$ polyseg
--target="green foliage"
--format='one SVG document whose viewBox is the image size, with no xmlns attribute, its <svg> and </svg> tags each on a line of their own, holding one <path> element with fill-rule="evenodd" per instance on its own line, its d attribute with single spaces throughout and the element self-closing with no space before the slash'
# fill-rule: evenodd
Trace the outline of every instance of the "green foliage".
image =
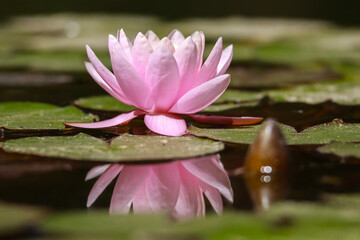
<svg viewBox="0 0 360 240">
<path fill-rule="evenodd" d="M 294 145 L 319 144 L 325 144 L 333 141 L 354 142 L 360 141 L 360 124 L 349 124 L 334 120 L 333 122 L 319 125 L 308 128 L 299 133 L 296 132 L 292 127 L 280 124 L 280 128 L 285 138 L 287 144 Z M 261 125 L 256 125 L 254 126 L 248 126 L 236 128 L 198 128 L 192 125 L 188 130 L 188 132 L 196 136 L 203 137 L 234 143 L 251 144 L 253 141 Z"/>
<path fill-rule="evenodd" d="M 346 158 L 347 157 L 360 158 L 360 144 L 358 143 L 335 142 L 334 142 L 327 145 L 321 147 L 317 149 L 319 152 L 327 154 L 334 154 L 340 157 Z"/>
<path fill-rule="evenodd" d="M 83 98 L 79 99 L 74 102 L 75 105 L 80 107 L 83 108 L 95 110 L 110 111 L 127 112 L 136 109 L 135 107 L 129 106 L 119 101 L 111 96 L 106 95 L 108 96 L 99 96 Z"/>
<path fill-rule="evenodd" d="M 32 225 L 35 225 L 40 220 L 42 216 L 45 212 L 36 208 L 33 208 L 25 206 L 20 206 L 12 204 L 7 204 L 0 202 L 0 239 L 3 234 L 10 234 L 23 229 Z"/>
<path fill-rule="evenodd" d="M 66 122 L 91 122 L 96 117 L 90 114 L 85 114 L 80 110 L 72 106 L 64 107 L 63 108 L 52 105 L 40 103 L 20 102 L 6 102 L 4 103 L 0 103 L 0 127 L 4 127 L 10 129 L 15 129 L 19 130 L 24 129 L 64 129 L 65 127 L 63 123 Z"/>
<path fill-rule="evenodd" d="M 360 222 L 358 205 L 360 197 L 356 195 L 330 196 L 326 204 L 318 203 L 306 203 L 284 202 L 276 204 L 267 212 L 255 215 L 243 212 L 225 212 L 223 216 L 209 215 L 206 219 L 181 222 L 174 222 L 163 216 L 118 216 L 108 217 L 106 212 L 96 211 L 88 213 L 80 212 L 70 212 L 51 216 L 45 223 L 45 229 L 49 232 L 58 232 L 74 239 L 78 238 L 103 239 L 114 239 L 120 236 L 124 239 L 245 239 L 259 240 L 263 239 L 278 240 L 299 240 L 303 239 L 318 240 L 324 239 L 329 240 L 349 240 L 356 239 L 360 233 L 359 227 Z"/>
</svg>

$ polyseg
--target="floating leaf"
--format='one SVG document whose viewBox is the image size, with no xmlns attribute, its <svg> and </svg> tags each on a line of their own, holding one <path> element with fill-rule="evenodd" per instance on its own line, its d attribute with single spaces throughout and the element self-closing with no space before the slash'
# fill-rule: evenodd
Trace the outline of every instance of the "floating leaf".
<svg viewBox="0 0 360 240">
<path fill-rule="evenodd" d="M 36 221 L 40 219 L 44 212 L 36 208 L 34 208 L 23 206 L 0 203 L 0 237 L 5 234 L 13 234 L 17 231 L 20 231 L 27 227 L 34 226 Z"/>
<path fill-rule="evenodd" d="M 344 123 L 340 120 L 331 121 L 333 122 L 318 125 L 306 129 L 301 132 L 290 137 L 288 143 L 291 144 L 326 144 L 335 141 L 351 142 L 355 142 L 360 141 L 360 124 L 356 124 Z"/>
<path fill-rule="evenodd" d="M 76 108 L 71 106 L 63 108 L 48 104 L 41 103 L 19 102 L 6 102 L 4 103 L 0 103 L 0 127 L 4 127 L 8 129 L 65 129 L 63 122 L 91 122 L 96 116 L 89 114 L 85 114 L 80 110 Z"/>
<path fill-rule="evenodd" d="M 126 162 L 151 160 L 156 161 L 170 159 L 189 158 L 218 152 L 222 150 L 224 146 L 222 143 L 195 137 L 177 137 L 155 136 L 142 136 L 125 134 L 113 139 L 110 146 L 102 140 L 85 134 L 79 134 L 75 136 L 51 137 L 32 137 L 14 140 L 9 140 L 4 143 L 2 147 L 5 151 L 9 152 L 35 155 L 49 157 L 64 158 L 76 160 L 103 161 L 112 162 L 126 161 Z"/>
<path fill-rule="evenodd" d="M 145 239 L 238 239 L 245 239 L 294 240 L 310 239 L 323 240 L 350 240 L 355 239 L 359 236 L 360 212 L 358 206 L 360 199 L 359 195 L 348 196 L 329 197 L 327 203 L 306 203 L 284 202 L 275 205 L 267 212 L 255 215 L 244 212 L 225 212 L 222 216 L 210 215 L 206 218 L 178 223 L 168 220 L 161 215 L 143 216 L 139 215 L 121 216 L 108 216 L 106 211 L 95 211 L 89 212 L 81 211 L 55 214 L 45 222 L 44 227 L 47 232 L 54 232 L 62 234 L 73 239 L 118 239 L 140 239 L 143 235 Z"/>
<path fill-rule="evenodd" d="M 286 140 L 287 144 L 293 145 L 314 144 L 325 144 L 333 141 L 354 142 L 360 141 L 360 124 L 347 124 L 340 121 L 332 121 L 334 122 L 314 126 L 306 129 L 298 134 L 292 127 L 280 124 L 280 127 Z M 188 130 L 188 132 L 196 136 L 209 138 L 228 142 L 246 144 L 252 143 L 259 129 L 260 125 L 256 125 L 254 126 L 250 126 L 238 128 L 210 128 L 198 128 L 192 125 Z"/>
<path fill-rule="evenodd" d="M 125 104 L 110 96 L 95 96 L 93 97 L 81 98 L 75 101 L 74 104 L 82 108 L 90 109 L 94 110 L 111 111 L 127 112 L 136 109 L 136 108 Z"/>
<path fill-rule="evenodd" d="M 234 65 L 228 71 L 231 75 L 231 87 L 253 89 L 266 88 L 271 88 L 288 87 L 300 84 L 308 83 L 312 83 L 329 80 L 337 79 L 341 76 L 334 72 L 329 70 L 319 69 L 306 69 L 276 66 L 271 67 L 259 68 L 250 67 L 248 66 Z"/>
<path fill-rule="evenodd" d="M 294 88 L 282 90 L 275 90 L 269 91 L 265 93 L 276 101 L 295 102 L 302 102 L 311 104 L 315 104 L 331 100 L 332 101 L 340 104 L 344 104 L 351 105 L 360 104 L 360 95 L 358 94 L 360 91 L 360 82 L 349 81 L 347 82 L 341 82 L 330 84 L 320 84 L 322 83 L 316 84 L 299 86 Z"/>
<path fill-rule="evenodd" d="M 256 136 L 259 129 L 260 129 L 261 125 L 254 125 L 250 126 L 246 126 L 238 128 L 200 128 L 193 126 L 188 127 L 188 132 L 196 136 L 209 138 L 223 141 L 228 142 L 246 144 L 251 144 Z M 279 125 L 285 137 L 290 133 L 296 133 L 295 129 L 289 126 L 285 125 Z"/>
<path fill-rule="evenodd" d="M 221 103 L 229 101 L 237 103 L 248 106 L 252 106 L 257 105 L 260 100 L 265 96 L 263 93 L 247 91 L 244 91 L 229 89 L 224 92 L 216 102 L 217 103 Z"/>
<path fill-rule="evenodd" d="M 202 110 L 201 112 L 219 112 L 229 110 L 236 108 L 242 107 L 245 106 L 249 106 L 245 104 L 235 103 L 227 103 L 225 104 L 213 104 Z"/>
<path fill-rule="evenodd" d="M 345 157 L 349 157 L 360 158 L 360 144 L 358 143 L 351 143 L 337 142 L 333 142 L 335 143 L 331 143 L 318 148 L 317 151 L 327 154 L 334 154 L 340 157 L 347 158 Z"/>
</svg>

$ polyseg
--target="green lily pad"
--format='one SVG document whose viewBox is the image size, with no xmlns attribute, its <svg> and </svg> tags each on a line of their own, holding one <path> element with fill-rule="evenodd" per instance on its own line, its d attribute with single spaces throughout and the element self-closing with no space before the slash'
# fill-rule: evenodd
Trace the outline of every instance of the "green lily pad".
<svg viewBox="0 0 360 240">
<path fill-rule="evenodd" d="M 36 221 L 40 220 L 43 214 L 44 214 L 42 210 L 35 208 L 4 203 L 0 203 L 0 239 L 2 234 L 10 234 L 15 232 L 20 231 L 24 228 L 34 225 Z"/>
<path fill-rule="evenodd" d="M 236 103 L 240 104 L 243 106 L 254 106 L 258 104 L 261 99 L 265 96 L 263 93 L 259 92 L 244 91 L 240 90 L 227 89 L 217 100 L 215 103 L 235 102 Z"/>
<path fill-rule="evenodd" d="M 67 239 L 139 239 L 139 237 L 134 237 L 135 232 L 148 232 L 157 227 L 171 225 L 171 224 L 163 215 L 151 215 L 147 216 L 133 215 L 129 215 L 109 216 L 108 210 L 97 210 L 89 212 L 83 211 L 76 211 L 52 215 L 48 219 L 44 224 L 44 227 L 47 232 L 52 232 L 66 234 Z"/>
<path fill-rule="evenodd" d="M 199 137 L 205 137 L 217 140 L 234 143 L 247 144 L 251 144 L 255 138 L 261 126 L 262 125 L 257 125 L 247 126 L 236 128 L 199 128 L 192 125 L 188 129 L 188 133 L 192 134 Z M 280 127 L 285 137 L 292 133 L 296 133 L 296 130 L 292 127 L 286 125 L 280 124 Z"/>
<path fill-rule="evenodd" d="M 25 129 L 65 129 L 63 122 L 92 122 L 95 118 L 95 116 L 91 114 L 85 114 L 80 110 L 76 108 L 71 106 L 67 107 L 58 107 L 53 105 L 41 103 L 19 102 L 7 102 L 3 103 L 0 103 L 0 126 L 9 129 L 18 129 L 16 130 Z"/>
<path fill-rule="evenodd" d="M 119 238 L 124 239 L 173 239 L 250 239 L 259 240 L 263 239 L 276 240 L 300 240 L 304 239 L 315 240 L 350 240 L 355 239 L 359 236 L 360 212 L 358 208 L 360 195 L 351 195 L 349 196 L 329 197 L 327 203 L 307 203 L 281 202 L 271 207 L 269 211 L 256 215 L 245 212 L 225 212 L 222 216 L 210 215 L 203 219 L 180 222 L 173 222 L 161 215 L 143 216 L 139 215 L 121 216 L 109 216 L 106 210 L 89 212 L 81 211 L 61 213 L 50 216 L 44 224 L 44 229 L 50 233 L 54 232 L 62 234 L 73 239 L 115 239 Z"/>
<path fill-rule="evenodd" d="M 200 112 L 204 112 L 211 113 L 224 111 L 228 110 L 245 106 L 249 106 L 245 104 L 235 103 L 227 103 L 225 104 L 213 104 L 200 111 Z"/>
<path fill-rule="evenodd" d="M 360 141 L 360 124 L 351 124 L 343 123 L 340 121 L 332 121 L 334 122 L 314 126 L 306 129 L 299 133 L 296 132 L 292 127 L 281 124 L 279 124 L 285 138 L 287 144 L 294 145 L 317 144 L 326 144 L 333 141 L 354 142 Z M 214 128 L 211 129 L 207 128 L 198 128 L 192 125 L 188 130 L 189 133 L 200 137 L 207 137 L 212 139 L 224 141 L 233 143 L 248 144 L 252 143 L 261 125 L 256 125 L 254 126 L 249 126 L 237 128 L 218 129 Z"/>
<path fill-rule="evenodd" d="M 334 72 L 329 70 L 319 69 L 306 69 L 286 67 L 266 67 L 265 69 L 259 68 L 255 68 L 243 67 L 240 65 L 234 65 L 228 71 L 231 75 L 231 82 L 230 86 L 233 87 L 239 88 L 239 87 L 248 89 L 252 88 L 256 89 L 263 88 L 270 88 L 289 87 L 300 84 L 311 83 L 330 80 L 338 79 L 340 75 Z"/>
<path fill-rule="evenodd" d="M 177 137 L 155 136 L 144 136 L 125 134 L 112 140 L 110 146 L 102 140 L 85 134 L 79 134 L 75 136 L 49 137 L 32 137 L 6 141 L 1 148 L 8 152 L 37 155 L 38 156 L 62 158 L 77 160 L 83 160 L 107 162 L 117 162 L 122 161 L 126 162 L 143 161 L 150 160 L 155 161 L 171 159 L 188 158 L 220 152 L 225 146 L 220 142 L 194 137 Z"/>
<path fill-rule="evenodd" d="M 276 101 L 285 102 L 302 102 L 311 104 L 315 104 L 323 102 L 330 100 L 337 103 L 347 105 L 353 105 L 360 104 L 360 95 L 358 94 L 360 91 L 360 82 L 351 81 L 347 82 L 342 82 L 330 84 L 325 84 L 317 83 L 319 84 L 306 85 L 295 87 L 290 89 L 278 90 L 274 90 L 266 92 L 267 95 Z"/>
<path fill-rule="evenodd" d="M 318 148 L 317 151 L 327 154 L 333 154 L 343 158 L 349 157 L 360 158 L 360 144 L 358 143 L 351 143 L 337 142 L 333 142 L 335 143 L 331 143 Z"/>
<path fill-rule="evenodd" d="M 93 96 L 95 97 L 91 97 L 81 98 L 75 101 L 74 104 L 79 107 L 88 109 L 97 110 L 108 111 L 112 111 L 127 112 L 136 109 L 135 107 L 127 105 L 110 96 Z"/>
</svg>

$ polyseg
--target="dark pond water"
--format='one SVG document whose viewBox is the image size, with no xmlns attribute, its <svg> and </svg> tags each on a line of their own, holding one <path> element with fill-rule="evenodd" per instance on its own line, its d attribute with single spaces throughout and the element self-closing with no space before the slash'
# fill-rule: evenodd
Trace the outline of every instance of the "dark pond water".
<svg viewBox="0 0 360 240">
<path fill-rule="evenodd" d="M 291 168 L 287 169 L 288 174 L 270 174 L 266 172 L 249 177 L 245 175 L 243 167 L 246 153 L 248 146 L 239 144 L 227 144 L 225 150 L 220 153 L 221 162 L 228 173 L 234 195 L 233 204 L 224 198 L 224 208 L 250 210 L 266 208 L 272 203 L 282 199 L 305 200 L 317 201 L 323 193 L 329 193 L 360 192 L 359 176 L 360 165 L 342 161 L 335 157 L 321 155 L 315 152 L 312 146 L 308 147 L 300 146 L 290 148 Z M 11 154 L 0 151 L 0 200 L 8 202 L 35 205 L 44 207 L 59 211 L 74 209 L 86 209 L 87 198 L 96 180 L 85 181 L 86 176 L 90 169 L 99 164 L 75 161 L 68 161 L 30 156 Z M 1 74 L 12 81 L 1 85 L 0 102 L 7 101 L 33 101 L 44 102 L 64 106 L 72 103 L 75 99 L 86 96 L 105 94 L 102 90 L 85 75 L 79 74 L 58 75 L 54 74 L 49 75 L 36 73 L 6 73 Z M 311 105 L 300 103 L 273 103 L 268 99 L 263 99 L 259 106 L 253 107 L 244 107 L 221 112 L 217 114 L 232 116 L 258 116 L 275 118 L 280 122 L 293 126 L 299 130 L 321 123 L 330 121 L 340 116 L 345 122 L 360 122 L 359 106 L 341 106 L 331 102 L 315 105 Z M 91 208 L 109 208 L 116 181 L 112 181 L 96 201 Z M 20 134 L 9 131 L 2 131 L 1 140 L 30 136 L 30 133 Z M 88 131 L 91 135 L 105 139 L 109 139 L 117 134 L 97 131 Z M 160 163 L 151 165 L 136 165 L 140 168 L 156 168 L 164 166 Z M 60 135 L 64 133 L 60 131 L 49 131 L 41 134 L 50 135 Z M 113 113 L 96 112 L 102 118 L 109 118 Z M 185 160 L 181 162 L 170 163 L 182 167 L 186 161 L 190 162 L 195 160 Z M 205 202 L 208 210 L 212 211 L 209 202 Z M 38 82 L 30 80 L 31 86 L 26 79 L 37 79 Z M 122 172 L 132 166 L 125 165 Z M 73 131 L 66 134 L 74 134 L 79 131 Z M 215 180 L 220 176 L 214 176 Z"/>
</svg>

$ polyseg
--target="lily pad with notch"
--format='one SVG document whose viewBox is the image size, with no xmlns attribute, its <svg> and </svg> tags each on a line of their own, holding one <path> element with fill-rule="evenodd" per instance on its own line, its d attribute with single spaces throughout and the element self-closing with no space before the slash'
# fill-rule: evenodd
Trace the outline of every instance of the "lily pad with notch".
<svg viewBox="0 0 360 240">
<path fill-rule="evenodd" d="M 333 122 L 318 125 L 308 128 L 298 133 L 295 129 L 287 125 L 279 124 L 279 126 L 285 138 L 287 144 L 292 145 L 318 145 L 327 144 L 333 141 L 354 142 L 360 141 L 360 124 L 344 123 L 340 120 L 334 120 Z M 199 128 L 192 125 L 188 130 L 189 133 L 200 137 L 206 137 L 212 139 L 233 143 L 246 144 L 251 144 L 253 141 L 261 125 L 255 125 L 253 126 L 249 126 L 237 128 Z"/>
</svg>

